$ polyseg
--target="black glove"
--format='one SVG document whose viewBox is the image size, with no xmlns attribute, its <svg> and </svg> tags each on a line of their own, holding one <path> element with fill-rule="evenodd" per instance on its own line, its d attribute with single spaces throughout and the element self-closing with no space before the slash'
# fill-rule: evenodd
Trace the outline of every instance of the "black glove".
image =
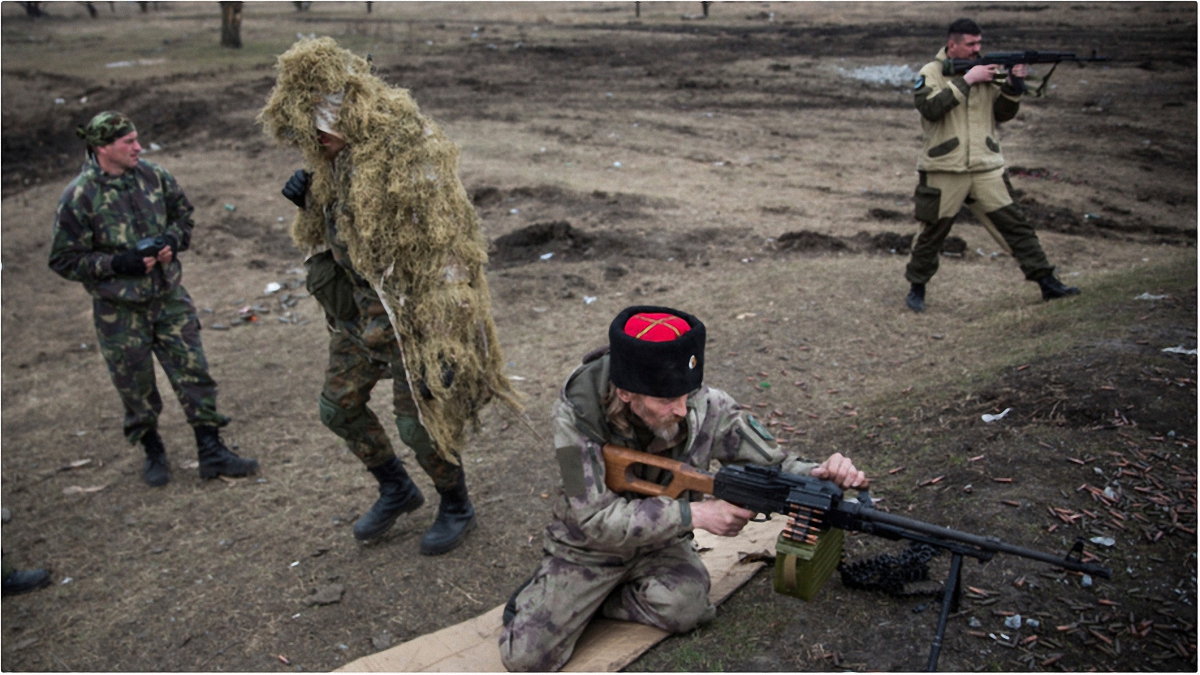
<svg viewBox="0 0 1200 675">
<path fill-rule="evenodd" d="M 136 276 L 138 277 L 146 275 L 146 267 L 142 257 L 135 251 L 125 251 L 113 256 L 111 263 L 111 268 L 117 275 L 126 276 Z"/>
<path fill-rule="evenodd" d="M 311 173 L 300 169 L 295 172 L 285 185 L 281 192 L 288 199 L 301 209 L 305 208 L 305 196 L 308 190 L 311 179 Z"/>
</svg>

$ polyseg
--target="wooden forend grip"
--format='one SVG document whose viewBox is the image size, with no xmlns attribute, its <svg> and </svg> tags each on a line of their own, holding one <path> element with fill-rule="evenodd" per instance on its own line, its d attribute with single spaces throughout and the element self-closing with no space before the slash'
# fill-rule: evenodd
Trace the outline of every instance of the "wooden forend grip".
<svg viewBox="0 0 1200 675">
<path fill-rule="evenodd" d="M 702 471 L 682 462 L 609 444 L 605 444 L 603 450 L 607 488 L 615 492 L 630 491 L 649 496 L 666 496 L 673 499 L 679 497 L 685 490 L 692 490 L 706 494 L 712 494 L 714 487 L 714 474 Z M 633 476 L 633 467 L 640 464 L 657 467 L 669 471 L 673 474 L 671 482 L 664 486 Z"/>
</svg>

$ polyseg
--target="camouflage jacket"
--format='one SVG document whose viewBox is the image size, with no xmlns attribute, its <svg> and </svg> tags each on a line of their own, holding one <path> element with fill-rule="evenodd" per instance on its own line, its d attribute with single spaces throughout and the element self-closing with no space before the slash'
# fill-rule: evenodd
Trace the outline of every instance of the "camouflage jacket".
<svg viewBox="0 0 1200 675">
<path fill-rule="evenodd" d="M 134 168 L 116 177 L 105 173 L 94 158 L 89 158 L 79 174 L 65 190 L 57 206 L 49 264 L 51 269 L 66 279 L 83 283 L 88 292 L 96 298 L 125 302 L 142 302 L 167 295 L 180 285 L 182 270 L 178 259 L 166 266 L 156 265 L 150 274 L 137 277 L 116 275 L 111 266 L 114 255 L 132 249 L 142 238 L 170 235 L 178 245 L 172 248 L 176 254 L 189 248 L 193 226 L 192 215 L 193 208 L 171 174 L 160 166 L 143 160 Z"/>
<path fill-rule="evenodd" d="M 554 440 L 562 479 L 561 494 L 554 507 L 554 518 L 545 533 L 544 548 L 548 553 L 580 564 L 618 564 L 663 548 L 692 535 L 690 502 L 703 497 L 692 493 L 675 500 L 665 497 L 646 497 L 633 493 L 614 493 L 606 487 L 602 445 L 609 443 L 641 451 L 652 451 L 707 471 L 713 459 L 722 464 L 780 465 L 787 472 L 808 474 L 816 465 L 783 452 L 768 431 L 723 391 L 703 386 L 687 398 L 686 433 L 671 447 L 634 427 L 632 437 L 624 435 L 608 423 L 602 400 L 609 383 L 609 356 L 591 356 L 567 379 L 555 408 L 553 420 Z M 665 471 L 645 467 L 639 478 L 662 484 L 669 482 Z"/>
</svg>

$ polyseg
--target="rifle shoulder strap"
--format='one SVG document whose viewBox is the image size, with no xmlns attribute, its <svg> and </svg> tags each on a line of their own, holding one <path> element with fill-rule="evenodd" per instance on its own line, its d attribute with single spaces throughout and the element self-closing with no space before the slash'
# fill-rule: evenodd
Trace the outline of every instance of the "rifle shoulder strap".
<svg viewBox="0 0 1200 675">
<path fill-rule="evenodd" d="M 1042 78 L 1041 82 L 1034 92 L 1035 97 L 1040 97 L 1044 96 L 1048 83 L 1053 73 L 1059 64 L 1060 62 L 1056 61 L 1049 72 Z"/>
</svg>

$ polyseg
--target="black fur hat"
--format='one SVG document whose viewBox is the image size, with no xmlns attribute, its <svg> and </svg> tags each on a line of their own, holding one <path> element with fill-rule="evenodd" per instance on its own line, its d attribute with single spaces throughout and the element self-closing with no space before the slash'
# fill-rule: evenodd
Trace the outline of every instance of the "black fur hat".
<svg viewBox="0 0 1200 675">
<path fill-rule="evenodd" d="M 706 333 L 704 324 L 694 316 L 672 308 L 653 306 L 632 306 L 620 312 L 611 324 L 609 330 L 610 352 L 610 381 L 616 386 L 630 392 L 662 398 L 673 398 L 687 394 L 699 388 L 703 381 L 704 353 Z"/>
</svg>

